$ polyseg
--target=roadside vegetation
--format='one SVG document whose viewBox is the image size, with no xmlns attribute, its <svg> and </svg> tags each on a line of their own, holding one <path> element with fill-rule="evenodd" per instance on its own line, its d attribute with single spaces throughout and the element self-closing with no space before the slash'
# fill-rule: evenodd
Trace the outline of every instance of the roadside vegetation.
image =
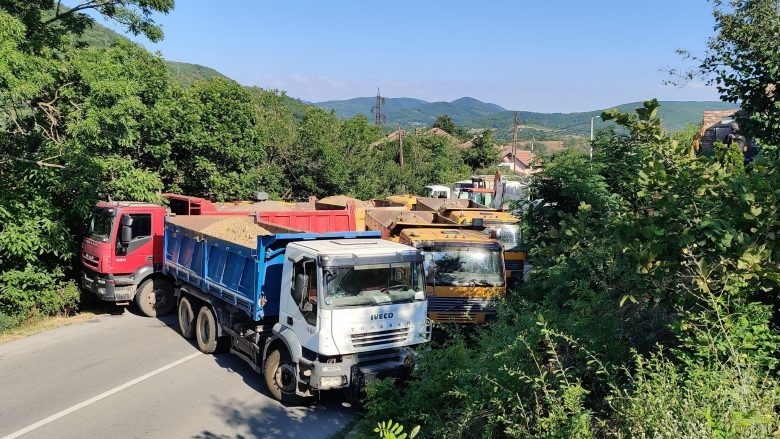
<svg viewBox="0 0 780 439">
<path fill-rule="evenodd" d="M 694 153 L 695 128 L 672 135 L 664 133 L 654 100 L 633 113 L 605 112 L 602 118 L 615 121 L 624 131 L 602 131 L 596 139 L 594 161 L 572 148 L 554 155 L 531 186 L 535 197 L 544 201 L 530 207 L 525 219 L 534 267 L 530 281 L 514 291 L 501 307 L 498 320 L 474 335 L 458 336 L 423 353 L 414 377 L 402 387 L 384 380 L 370 385 L 357 435 L 368 437 L 402 435 L 397 423 L 420 437 L 770 437 L 780 435 L 780 386 L 778 382 L 778 227 L 780 108 L 777 98 L 780 60 L 775 41 L 780 29 L 776 2 L 769 0 L 713 1 L 718 25 L 708 53 L 688 76 L 708 75 L 728 102 L 739 102 L 748 114 L 739 126 L 761 144 L 761 153 L 748 165 L 734 147 L 719 144 L 713 156 Z M 161 202 L 161 192 L 177 192 L 220 200 L 245 199 L 260 189 L 285 200 L 346 193 L 362 200 L 394 193 L 419 193 L 426 183 L 451 183 L 495 161 L 490 131 L 482 132 L 465 154 L 446 136 L 411 133 L 403 139 L 404 167 L 397 140 L 376 143 L 384 134 L 363 116 L 340 120 L 334 113 L 301 104 L 278 91 L 244 87 L 222 77 L 178 83 L 163 59 L 128 41 L 117 40 L 96 48 L 80 41 L 92 20 L 76 12 L 56 11 L 57 2 L 0 0 L 0 332 L 44 315 L 67 315 L 80 307 L 76 283 L 81 224 L 97 199 Z M 119 2 L 93 1 L 84 4 L 135 33 L 157 40 L 163 35 L 150 16 L 173 9 L 172 0 Z M 433 124 L 462 138 L 464 132 L 446 117 Z"/>
</svg>

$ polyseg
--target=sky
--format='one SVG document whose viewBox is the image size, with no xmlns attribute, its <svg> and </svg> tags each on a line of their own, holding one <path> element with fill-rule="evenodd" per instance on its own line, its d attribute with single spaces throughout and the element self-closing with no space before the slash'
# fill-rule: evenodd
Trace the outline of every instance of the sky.
<svg viewBox="0 0 780 439">
<path fill-rule="evenodd" d="M 653 98 L 664 100 L 719 100 L 715 89 L 695 80 L 682 87 L 664 85 L 666 67 L 691 67 L 674 52 L 679 48 L 702 54 L 713 31 L 711 4 L 706 0 L 612 0 L 474 1 L 400 0 L 376 2 L 361 1 L 179 0 L 171 13 L 154 17 L 166 34 L 160 44 L 134 38 L 151 51 L 159 51 L 167 59 L 200 64 L 213 68 L 243 84 L 283 90 L 290 96 L 315 102 L 375 95 L 378 86 L 385 97 L 414 97 L 430 101 L 450 101 L 466 95 L 513 110 L 549 112 L 590 111 Z"/>
</svg>

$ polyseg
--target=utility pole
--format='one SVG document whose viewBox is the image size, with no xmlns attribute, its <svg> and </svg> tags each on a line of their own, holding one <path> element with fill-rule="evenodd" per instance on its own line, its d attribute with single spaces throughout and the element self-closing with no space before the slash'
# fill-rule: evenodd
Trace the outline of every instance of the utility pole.
<svg viewBox="0 0 780 439">
<path fill-rule="evenodd" d="M 512 150 L 512 168 L 513 172 L 515 171 L 516 161 L 516 154 L 518 143 L 519 116 L 519 112 L 515 112 L 514 117 L 513 141 Z"/>
<path fill-rule="evenodd" d="M 531 152 L 535 151 L 534 150 L 535 139 L 535 135 L 532 135 Z"/>
<path fill-rule="evenodd" d="M 399 138 L 399 163 L 401 168 L 405 167 L 404 166 L 404 162 L 403 137 L 403 131 L 400 124 L 399 124 L 398 128 Z"/>
<path fill-rule="evenodd" d="M 589 155 L 591 163 L 593 159 L 593 153 L 594 131 L 594 119 L 599 118 L 601 117 L 599 116 L 592 116 L 590 120 L 590 140 Z"/>
<path fill-rule="evenodd" d="M 371 112 L 375 114 L 375 124 L 378 126 L 382 125 L 386 120 L 386 116 L 382 112 L 382 106 L 385 102 L 385 99 L 381 97 L 380 92 L 378 87 L 377 89 L 377 93 L 375 106 L 371 108 Z"/>
</svg>

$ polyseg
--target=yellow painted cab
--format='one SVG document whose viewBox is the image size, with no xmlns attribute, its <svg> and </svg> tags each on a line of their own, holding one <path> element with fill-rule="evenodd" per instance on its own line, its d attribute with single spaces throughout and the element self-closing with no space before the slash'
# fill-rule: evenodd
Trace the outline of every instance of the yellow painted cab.
<svg viewBox="0 0 780 439">
<path fill-rule="evenodd" d="M 468 210 L 449 210 L 447 218 L 459 224 L 473 225 L 481 222 L 485 233 L 501 242 L 505 251 L 505 267 L 507 279 L 511 282 L 522 282 L 525 262 L 528 254 L 521 248 L 521 236 L 520 219 L 510 213 L 491 209 L 483 210 L 468 209 Z"/>
<path fill-rule="evenodd" d="M 496 313 L 492 301 L 506 296 L 506 287 L 504 267 L 504 254 L 502 245 L 479 230 L 473 230 L 470 225 L 459 225 L 435 212 L 429 211 L 401 211 L 389 209 L 374 209 L 366 213 L 366 225 L 368 230 L 380 231 L 383 238 L 420 248 L 425 253 L 426 281 L 429 316 L 435 322 L 474 323 L 484 323 Z"/>
</svg>

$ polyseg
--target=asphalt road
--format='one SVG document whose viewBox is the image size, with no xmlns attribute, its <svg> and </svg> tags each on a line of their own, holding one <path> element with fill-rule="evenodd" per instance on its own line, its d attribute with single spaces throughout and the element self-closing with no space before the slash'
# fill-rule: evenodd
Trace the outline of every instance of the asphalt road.
<svg viewBox="0 0 780 439">
<path fill-rule="evenodd" d="M 353 410 L 345 407 L 339 394 L 327 395 L 302 407 L 285 408 L 269 396 L 262 378 L 241 360 L 231 354 L 203 355 L 177 332 L 174 315 L 159 319 L 139 316 L 126 311 L 123 315 L 104 315 L 87 322 L 61 328 L 0 345 L 0 439 L 31 438 L 326 438 L 343 429 L 354 416 Z"/>
</svg>

